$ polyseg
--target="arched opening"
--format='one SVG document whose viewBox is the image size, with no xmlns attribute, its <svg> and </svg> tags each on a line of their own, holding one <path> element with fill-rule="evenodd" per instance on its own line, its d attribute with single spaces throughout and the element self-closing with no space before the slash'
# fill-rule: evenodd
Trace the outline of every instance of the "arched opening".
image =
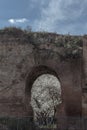
<svg viewBox="0 0 87 130">
<path fill-rule="evenodd" d="M 29 116 L 33 116 L 34 114 L 34 117 L 39 113 L 38 117 L 39 115 L 40 117 L 40 114 L 44 112 L 45 114 L 49 113 L 49 117 L 56 116 L 56 106 L 60 104 L 62 102 L 61 93 L 61 85 L 57 74 L 54 70 L 49 67 L 45 66 L 37 66 L 39 67 L 34 67 L 30 73 L 29 74 L 26 81 L 25 96 L 26 98 L 25 99 L 27 111 L 29 112 Z M 31 111 L 33 107 L 33 111 L 31 113 Z M 48 102 L 46 102 L 47 100 L 48 98 Z M 45 108 L 46 103 L 47 105 Z M 38 105 L 39 103 L 40 107 Z M 48 95 L 47 97 L 45 96 Z M 36 109 L 35 107 L 36 105 Z M 51 108 L 53 109 L 50 109 Z"/>
<path fill-rule="evenodd" d="M 42 126 L 44 125 L 48 127 L 48 126 L 54 124 L 52 125 L 56 125 L 56 120 L 57 104 L 58 106 L 61 102 L 62 104 L 61 93 L 61 86 L 59 81 L 57 77 L 51 74 L 43 74 L 39 76 L 34 82 L 32 86 L 31 95 L 32 93 L 31 98 L 31 104 L 33 108 L 35 123 L 36 121 L 39 126 L 42 125 Z"/>
<path fill-rule="evenodd" d="M 29 74 L 28 75 L 26 79 L 26 82 L 25 93 L 29 95 L 29 94 L 31 91 L 33 82 L 37 79 L 36 78 L 43 74 L 51 74 L 55 76 L 59 79 L 59 78 L 56 72 L 51 68 L 47 66 L 40 65 L 40 66 L 33 67 Z"/>
</svg>

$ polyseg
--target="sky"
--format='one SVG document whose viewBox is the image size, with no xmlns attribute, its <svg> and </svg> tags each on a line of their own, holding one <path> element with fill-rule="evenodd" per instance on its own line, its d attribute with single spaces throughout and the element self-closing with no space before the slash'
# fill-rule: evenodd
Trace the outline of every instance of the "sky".
<svg viewBox="0 0 87 130">
<path fill-rule="evenodd" d="M 87 34 L 87 0 L 0 0 L 0 28 L 3 28 L 9 26 L 14 26 L 18 27 L 25 28 L 28 26 L 32 28 L 32 31 L 40 31 L 55 32 L 59 34 L 65 34 L 82 35 Z"/>
</svg>

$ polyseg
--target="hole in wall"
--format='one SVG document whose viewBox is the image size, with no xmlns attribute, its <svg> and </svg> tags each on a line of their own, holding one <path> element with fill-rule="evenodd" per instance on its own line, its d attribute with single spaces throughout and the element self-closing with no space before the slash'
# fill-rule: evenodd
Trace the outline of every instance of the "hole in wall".
<svg viewBox="0 0 87 130">
<path fill-rule="evenodd" d="M 55 120 L 56 115 L 56 111 L 57 107 L 61 102 L 62 104 L 61 91 L 61 86 L 59 81 L 57 77 L 51 74 L 43 74 L 38 77 L 37 78 L 34 82 L 32 86 L 31 93 L 31 104 L 33 109 L 34 115 L 34 120 L 39 123 L 47 125 L 47 123 L 50 122 L 46 119 L 48 118 L 49 120 L 53 120 L 53 119 Z M 41 122 L 42 120 L 42 123 Z"/>
</svg>

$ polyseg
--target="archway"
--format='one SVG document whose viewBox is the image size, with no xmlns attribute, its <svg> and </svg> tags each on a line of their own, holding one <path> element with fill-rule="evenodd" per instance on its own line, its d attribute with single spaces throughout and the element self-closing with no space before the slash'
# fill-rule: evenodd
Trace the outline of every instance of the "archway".
<svg viewBox="0 0 87 130">
<path fill-rule="evenodd" d="M 32 93 L 31 98 L 31 103 L 33 110 L 34 114 L 34 118 L 36 122 L 40 125 L 42 125 L 42 124 L 46 126 L 47 126 L 51 124 L 55 124 L 56 126 L 56 120 L 55 122 L 56 118 L 57 106 L 61 104 L 62 103 L 61 92 L 61 86 L 59 81 L 57 77 L 51 74 L 43 74 L 38 77 L 37 78 L 34 82 L 32 86 L 31 95 Z"/>
<path fill-rule="evenodd" d="M 57 80 L 60 85 L 59 80 L 59 78 L 57 74 L 52 68 L 45 66 L 35 66 L 37 67 L 33 67 L 31 72 L 28 74 L 26 82 L 25 95 L 25 99 L 26 109 L 28 113 L 29 116 L 33 116 L 33 113 L 32 108 L 30 103 L 31 101 L 31 90 L 33 85 L 36 79 L 37 82 L 38 77 L 44 76 L 46 74 L 50 75 Z"/>
</svg>

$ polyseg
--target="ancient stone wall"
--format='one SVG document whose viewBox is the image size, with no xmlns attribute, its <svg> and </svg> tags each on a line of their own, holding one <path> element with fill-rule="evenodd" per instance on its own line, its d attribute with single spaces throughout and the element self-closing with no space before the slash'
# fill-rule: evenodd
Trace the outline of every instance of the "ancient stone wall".
<svg viewBox="0 0 87 130">
<path fill-rule="evenodd" d="M 64 47 L 62 44 L 58 45 L 59 41 L 60 35 L 55 35 L 49 34 L 49 40 L 46 40 L 46 37 L 44 41 L 40 35 L 36 43 L 37 43 L 39 44 L 35 44 L 35 38 L 33 44 L 32 41 L 29 43 L 26 41 L 20 41 L 12 36 L 7 37 L 9 36 L 3 34 L 2 37 L 0 34 L 0 114 L 3 115 L 20 116 L 33 115 L 32 108 L 30 104 L 31 96 L 31 91 L 32 85 L 35 80 L 39 75 L 48 73 L 51 74 L 55 75 L 60 81 L 62 89 L 62 96 L 63 102 L 58 108 L 57 115 L 82 116 L 82 88 L 84 80 L 83 75 L 84 71 L 83 66 L 83 57 L 86 56 L 81 53 L 80 52 L 78 56 L 78 47 L 77 49 L 76 45 L 74 50 L 70 47 L 66 48 L 66 45 L 64 49 Z M 34 37 L 37 37 L 36 33 L 35 35 L 34 33 Z M 81 44 L 80 49 L 82 49 L 82 45 Z M 40 45 L 39 42 L 40 42 L 42 43 Z M 86 66 L 86 61 L 85 64 Z"/>
<path fill-rule="evenodd" d="M 83 76 L 82 81 L 82 106 L 83 110 L 82 108 L 83 112 L 83 115 L 86 116 L 87 114 L 87 36 L 84 36 L 83 39 L 83 60 L 82 58 L 83 62 L 83 74 L 82 78 Z"/>
</svg>

